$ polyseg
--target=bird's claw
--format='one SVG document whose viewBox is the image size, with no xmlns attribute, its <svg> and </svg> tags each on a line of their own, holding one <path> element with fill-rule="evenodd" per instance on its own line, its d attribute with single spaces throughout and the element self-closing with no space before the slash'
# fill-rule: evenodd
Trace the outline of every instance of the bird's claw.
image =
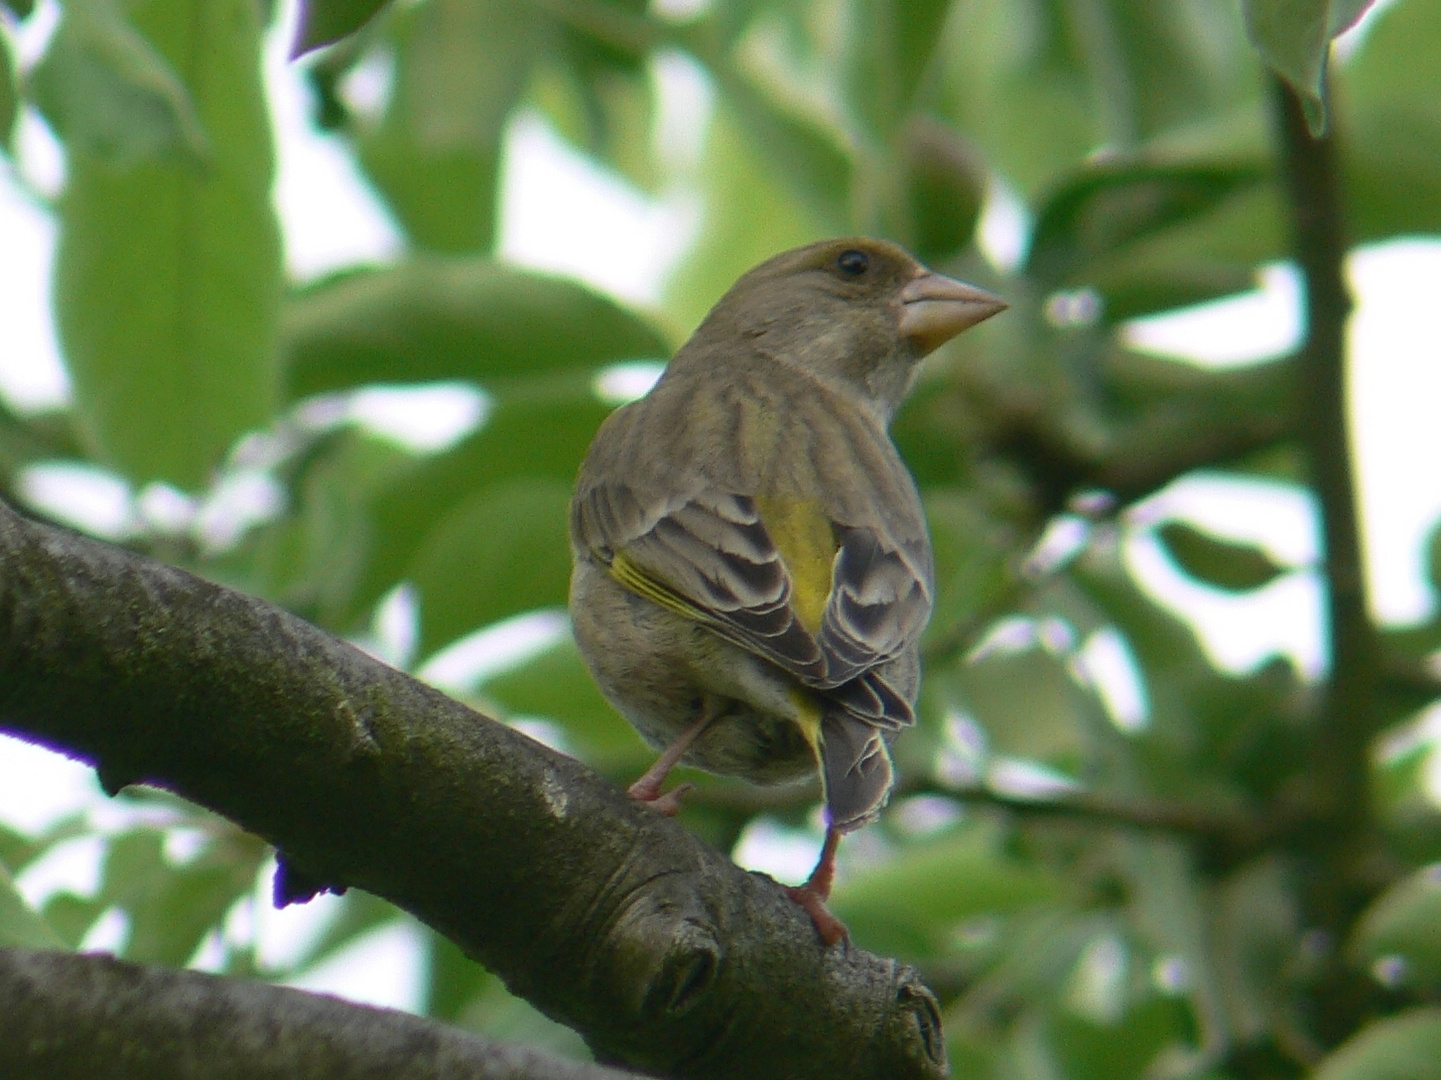
<svg viewBox="0 0 1441 1080">
<path fill-rule="evenodd" d="M 690 783 L 682 783 L 670 791 L 663 794 L 659 792 L 658 785 L 649 784 L 643 779 L 631 785 L 627 792 L 630 798 L 647 806 L 668 817 L 674 817 L 680 810 L 681 798 L 695 787 Z"/>
</svg>

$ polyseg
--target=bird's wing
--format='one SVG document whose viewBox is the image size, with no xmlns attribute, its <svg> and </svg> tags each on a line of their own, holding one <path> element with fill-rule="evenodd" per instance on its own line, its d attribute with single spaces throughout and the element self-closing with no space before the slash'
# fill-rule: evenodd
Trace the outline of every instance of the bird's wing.
<svg viewBox="0 0 1441 1080">
<path fill-rule="evenodd" d="M 859 718 L 889 728 L 912 721 L 911 705 L 875 669 L 913 647 L 925 625 L 931 602 L 929 551 L 921 525 L 911 545 L 901 544 L 884 529 L 838 525 L 816 501 L 790 503 L 704 488 L 666 500 L 646 497 L 624 481 L 590 487 L 575 500 L 575 525 L 578 536 L 621 584 L 773 662 Z"/>
</svg>

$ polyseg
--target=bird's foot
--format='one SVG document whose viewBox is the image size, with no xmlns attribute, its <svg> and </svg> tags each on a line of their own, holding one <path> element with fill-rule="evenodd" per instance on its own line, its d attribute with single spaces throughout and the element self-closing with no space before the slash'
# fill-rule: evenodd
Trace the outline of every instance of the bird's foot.
<svg viewBox="0 0 1441 1080">
<path fill-rule="evenodd" d="M 682 783 L 670 791 L 662 794 L 659 789 L 663 778 L 652 781 L 648 774 L 635 782 L 628 788 L 627 793 L 631 799 L 644 804 L 668 817 L 674 817 L 679 811 L 682 797 L 695 787 L 690 783 Z"/>
<path fill-rule="evenodd" d="M 826 947 L 830 947 L 840 941 L 849 941 L 848 929 L 826 906 L 835 876 L 835 857 L 841 832 L 833 826 L 828 826 L 820 858 L 805 884 L 798 887 L 787 887 L 786 892 L 789 898 L 807 912 Z"/>
<path fill-rule="evenodd" d="M 830 947 L 841 941 L 849 942 L 849 933 L 844 923 L 829 911 L 826 905 L 826 898 L 808 881 L 805 885 L 785 888 L 787 896 L 809 915 L 824 945 Z"/>
</svg>

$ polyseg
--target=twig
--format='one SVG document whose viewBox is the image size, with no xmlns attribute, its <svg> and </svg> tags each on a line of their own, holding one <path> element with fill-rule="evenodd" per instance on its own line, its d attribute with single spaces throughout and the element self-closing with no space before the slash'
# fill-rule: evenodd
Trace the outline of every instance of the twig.
<svg viewBox="0 0 1441 1080">
<path fill-rule="evenodd" d="M 1282 170 L 1288 194 L 1295 256 L 1305 283 L 1306 338 L 1302 351 L 1302 426 L 1321 512 L 1333 670 L 1316 732 L 1314 770 L 1318 789 L 1332 805 L 1332 824 L 1352 832 L 1363 826 L 1368 816 L 1369 744 L 1377 729 L 1373 701 L 1378 679 L 1378 649 L 1368 611 L 1352 468 L 1353 452 L 1346 405 L 1345 328 L 1352 304 L 1344 279 L 1345 244 L 1339 173 L 1334 132 L 1316 140 L 1309 133 L 1300 99 L 1286 83 L 1272 76 L 1280 123 Z"/>
</svg>

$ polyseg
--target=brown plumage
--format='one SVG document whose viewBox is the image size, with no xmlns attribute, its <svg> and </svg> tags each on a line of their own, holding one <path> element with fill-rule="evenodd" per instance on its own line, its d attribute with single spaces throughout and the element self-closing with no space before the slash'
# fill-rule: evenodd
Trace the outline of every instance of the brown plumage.
<svg viewBox="0 0 1441 1080">
<path fill-rule="evenodd" d="M 931 547 L 915 485 L 886 433 L 887 425 L 911 386 L 919 360 L 942 342 L 1005 307 L 988 293 L 927 271 L 900 248 L 882 241 L 852 238 L 819 243 L 777 256 L 744 275 L 718 303 L 646 397 L 617 411 L 603 424 L 581 469 L 572 505 L 572 611 L 577 641 L 602 692 L 663 756 L 631 792 L 674 812 L 674 797 L 658 795 L 665 775 L 677 761 L 766 784 L 802 779 L 820 769 L 830 823 L 825 854 L 807 886 L 793 891 L 829 941 L 844 931 L 824 909 L 836 837 L 875 818 L 893 785 L 888 740 L 911 722 L 919 681 L 917 645 L 930 614 L 933 592 Z"/>
</svg>

